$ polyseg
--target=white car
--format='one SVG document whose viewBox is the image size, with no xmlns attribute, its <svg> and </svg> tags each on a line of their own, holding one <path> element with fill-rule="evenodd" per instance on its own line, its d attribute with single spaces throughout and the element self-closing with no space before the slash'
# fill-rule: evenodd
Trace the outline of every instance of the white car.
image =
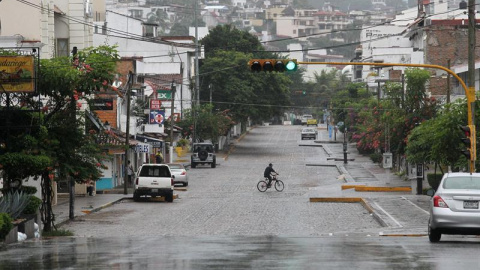
<svg viewBox="0 0 480 270">
<path fill-rule="evenodd" d="M 303 128 L 301 132 L 301 138 L 303 141 L 306 137 L 307 138 L 311 139 L 310 138 L 315 140 L 317 137 L 317 133 L 318 133 L 316 129 L 314 128 Z"/>
<path fill-rule="evenodd" d="M 441 235 L 444 234 L 480 235 L 480 209 L 479 205 L 480 199 L 480 173 L 446 173 L 443 177 L 437 190 L 431 200 L 430 207 L 430 218 L 428 224 L 428 233 L 430 242 L 436 242 L 440 241 Z"/>
<path fill-rule="evenodd" d="M 177 163 L 171 163 L 167 164 L 170 168 L 172 175 L 174 175 L 175 176 L 174 181 L 175 184 L 181 184 L 186 187 L 187 185 L 188 187 L 188 177 L 187 172 L 183 164 Z"/>
<path fill-rule="evenodd" d="M 173 202 L 174 180 L 175 176 L 171 172 L 169 166 L 165 164 L 144 164 L 138 169 L 137 176 L 135 182 L 135 188 L 133 196 L 134 201 L 138 201 L 141 196 L 150 196 L 153 198 L 160 196 L 165 197 L 166 202 Z"/>
</svg>

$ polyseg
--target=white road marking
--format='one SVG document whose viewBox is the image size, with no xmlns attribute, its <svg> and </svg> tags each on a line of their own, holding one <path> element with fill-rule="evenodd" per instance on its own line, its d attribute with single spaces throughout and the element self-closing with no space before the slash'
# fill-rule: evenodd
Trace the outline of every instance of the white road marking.
<svg viewBox="0 0 480 270">
<path fill-rule="evenodd" d="M 423 209 L 417 205 L 406 198 L 402 196 L 401 198 L 407 201 L 414 206 L 422 211 L 428 215 L 429 215 L 431 214 L 427 211 Z"/>
<path fill-rule="evenodd" d="M 375 202 L 374 203 L 376 206 L 377 207 L 396 223 L 399 227 L 404 227 L 394 218 Z"/>
</svg>

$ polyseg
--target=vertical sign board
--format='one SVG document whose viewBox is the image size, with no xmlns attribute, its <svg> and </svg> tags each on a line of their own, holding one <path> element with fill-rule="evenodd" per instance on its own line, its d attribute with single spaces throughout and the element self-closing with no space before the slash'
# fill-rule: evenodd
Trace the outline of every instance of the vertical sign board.
<svg viewBox="0 0 480 270">
<path fill-rule="evenodd" d="M 151 110 L 149 116 L 149 124 L 163 124 L 163 122 L 165 118 L 165 110 Z"/>
<path fill-rule="evenodd" d="M 10 93 L 17 92 L 35 92 L 35 85 L 34 81 L 35 75 L 35 65 L 34 56 L 0 56 L 0 84 L 6 93 Z"/>
</svg>

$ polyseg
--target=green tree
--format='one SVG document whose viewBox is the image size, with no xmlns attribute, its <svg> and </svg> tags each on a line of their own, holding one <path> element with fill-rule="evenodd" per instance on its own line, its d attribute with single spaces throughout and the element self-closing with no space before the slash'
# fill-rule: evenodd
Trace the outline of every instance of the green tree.
<svg viewBox="0 0 480 270">
<path fill-rule="evenodd" d="M 207 57 L 219 50 L 228 51 L 234 51 L 246 53 L 250 53 L 253 51 L 260 51 L 258 56 L 255 57 L 260 58 L 267 56 L 271 56 L 271 54 L 262 53 L 263 48 L 257 37 L 254 36 L 245 31 L 239 30 L 232 25 L 220 25 L 210 30 L 208 35 L 201 40 L 202 45 L 204 45 L 205 49 L 206 57 Z"/>
<path fill-rule="evenodd" d="M 438 113 L 437 117 L 427 120 L 413 130 L 408 138 L 406 150 L 407 161 L 414 163 L 434 162 L 440 165 L 440 169 L 445 166 L 458 167 L 466 167 L 468 163 L 466 157 L 461 154 L 461 150 L 466 148 L 461 142 L 461 138 L 465 136 L 458 126 L 467 124 L 467 107 L 465 99 L 447 105 Z M 480 113 L 476 112 L 476 117 L 480 117 Z"/>
<path fill-rule="evenodd" d="M 188 26 L 180 24 L 181 23 L 176 23 L 171 27 L 169 36 L 187 36 L 189 35 L 189 31 Z"/>
<path fill-rule="evenodd" d="M 202 86 L 200 90 L 200 97 L 203 102 L 208 102 L 210 93 L 212 93 L 212 100 L 215 105 L 215 109 L 222 111 L 229 109 L 234 120 L 240 122 L 245 122 L 249 116 L 255 120 L 263 120 L 270 119 L 272 116 L 281 114 L 284 110 L 283 105 L 288 105 L 290 92 L 289 87 L 291 81 L 285 74 L 273 73 L 251 73 L 246 64 L 251 57 L 242 53 L 233 51 L 217 51 L 216 53 L 205 59 L 200 71 L 202 75 Z"/>
<path fill-rule="evenodd" d="M 215 109 L 222 111 L 229 109 L 234 120 L 238 122 L 244 122 L 250 117 L 255 121 L 264 120 L 283 113 L 284 107 L 289 105 L 291 79 L 284 73 L 263 73 L 252 73 L 247 66 L 248 61 L 253 58 L 278 58 L 277 56 L 264 50 L 257 38 L 245 31 L 241 31 L 230 25 L 216 26 L 201 42 L 205 47 L 206 57 L 200 69 L 201 82 L 200 97 L 203 102 L 208 102 L 212 92 L 212 99 Z M 255 57 L 250 53 L 255 51 Z"/>
<path fill-rule="evenodd" d="M 17 178 L 23 179 L 30 176 L 41 176 L 43 200 L 41 209 L 44 228 L 47 232 L 52 229 L 54 220 L 51 208 L 51 176 L 56 175 L 56 180 L 73 179 L 79 183 L 88 179 L 97 180 L 101 174 L 102 162 L 106 157 L 95 140 L 95 132 L 86 129 L 83 115 L 77 111 L 77 99 L 90 99 L 96 93 L 108 88 L 113 79 L 118 55 L 114 48 L 107 46 L 100 46 L 79 51 L 75 58 L 65 57 L 41 60 L 37 76 L 37 92 L 43 96 L 41 112 L 30 113 L 39 105 L 38 99 L 31 95 L 24 95 L 23 102 L 10 109 L 16 113 L 24 116 L 21 121 L 17 116 L 14 122 L 8 122 L 12 130 L 21 130 L 8 134 L 7 143 L 4 149 L 0 153 L 0 166 L 4 168 L 7 187 L 10 181 Z"/>
<path fill-rule="evenodd" d="M 210 140 L 214 143 L 218 143 L 218 137 L 226 135 L 231 126 L 234 124 L 229 114 L 229 110 L 219 111 L 214 109 L 214 106 L 209 104 L 205 104 L 200 106 L 194 106 L 193 108 L 189 109 L 184 112 L 184 117 L 179 125 L 182 129 L 182 138 L 191 138 L 193 133 L 194 125 L 197 124 L 196 135 L 200 140 Z"/>
</svg>

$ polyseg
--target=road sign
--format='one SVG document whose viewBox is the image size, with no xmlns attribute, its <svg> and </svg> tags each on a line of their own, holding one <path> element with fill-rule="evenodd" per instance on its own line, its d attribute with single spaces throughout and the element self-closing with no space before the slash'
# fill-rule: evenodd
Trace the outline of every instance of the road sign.
<svg viewBox="0 0 480 270">
<path fill-rule="evenodd" d="M 165 118 L 165 111 L 163 110 L 152 110 L 150 111 L 149 120 L 149 124 L 162 124 Z"/>
</svg>

